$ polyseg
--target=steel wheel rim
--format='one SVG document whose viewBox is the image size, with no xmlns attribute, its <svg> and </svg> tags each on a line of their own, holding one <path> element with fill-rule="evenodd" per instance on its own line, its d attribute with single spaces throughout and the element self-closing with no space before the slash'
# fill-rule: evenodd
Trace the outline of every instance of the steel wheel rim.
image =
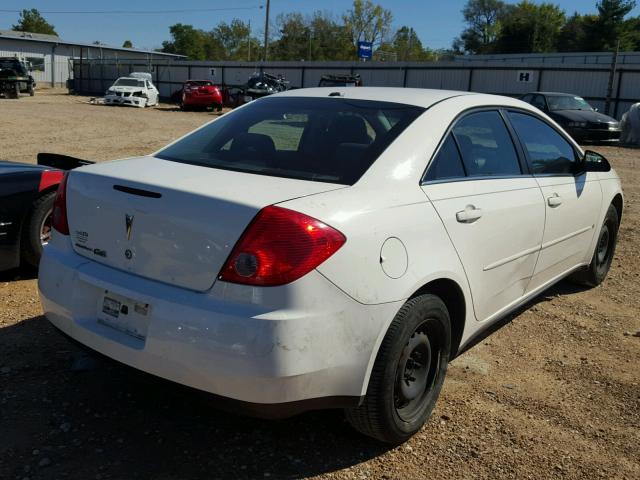
<svg viewBox="0 0 640 480">
<path fill-rule="evenodd" d="M 439 349 L 433 338 L 429 337 L 426 332 L 427 320 L 416 328 L 407 341 L 400 357 L 396 370 L 396 376 L 394 386 L 394 407 L 397 414 L 403 421 L 410 422 L 419 416 L 425 404 L 425 400 L 436 380 L 439 367 Z"/>
<path fill-rule="evenodd" d="M 608 227 L 605 225 L 603 228 L 599 238 L 596 253 L 596 260 L 598 265 L 602 265 L 606 263 L 609 255 L 610 233 Z"/>
<path fill-rule="evenodd" d="M 45 215 L 41 223 L 39 231 L 40 233 L 40 240 L 42 247 L 48 244 L 51 238 L 52 220 L 52 209 L 50 209 Z"/>
</svg>

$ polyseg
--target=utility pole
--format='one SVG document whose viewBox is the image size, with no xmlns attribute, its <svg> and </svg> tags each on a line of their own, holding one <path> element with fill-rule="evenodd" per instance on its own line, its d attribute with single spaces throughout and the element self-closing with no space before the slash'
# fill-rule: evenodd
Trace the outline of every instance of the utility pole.
<svg viewBox="0 0 640 480">
<path fill-rule="evenodd" d="M 251 42 L 252 44 L 251 37 L 251 21 L 249 18 L 248 25 L 249 32 L 248 35 L 248 60 L 246 61 L 250 62 L 251 60 Z"/>
<path fill-rule="evenodd" d="M 610 71 L 606 97 L 604 113 L 609 116 L 610 107 L 613 91 L 613 87 L 617 65 L 617 61 L 619 52 L 620 44 L 620 39 L 618 39 L 616 49 L 612 56 L 612 61 Z"/>
<path fill-rule="evenodd" d="M 270 4 L 270 0 L 266 0 L 266 10 L 265 23 L 264 46 L 264 54 L 263 58 L 265 62 L 267 61 L 268 57 L 268 38 L 269 24 Z"/>
</svg>

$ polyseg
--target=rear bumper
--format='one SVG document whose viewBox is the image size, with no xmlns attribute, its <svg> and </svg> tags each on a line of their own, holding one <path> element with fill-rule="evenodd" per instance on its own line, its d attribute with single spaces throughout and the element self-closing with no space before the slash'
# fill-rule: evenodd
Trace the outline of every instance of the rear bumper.
<svg viewBox="0 0 640 480">
<path fill-rule="evenodd" d="M 66 237 L 56 235 L 46 249 L 40 265 L 39 288 L 45 316 L 62 332 L 85 346 L 122 363 L 163 378 L 240 402 L 239 409 L 263 416 L 287 416 L 309 409 L 356 404 L 365 392 L 369 374 L 381 331 L 400 306 L 396 303 L 368 306 L 357 303 L 315 271 L 286 287 L 254 288 L 217 282 L 210 292 L 198 293 L 148 280 L 89 261 L 73 252 Z M 105 291 L 148 303 L 150 320 L 145 339 L 141 340 L 97 322 L 97 314 Z"/>
<path fill-rule="evenodd" d="M 194 106 L 203 106 L 222 105 L 222 99 L 218 97 L 214 96 L 193 96 L 189 97 L 185 97 L 183 101 L 183 105 Z"/>
</svg>

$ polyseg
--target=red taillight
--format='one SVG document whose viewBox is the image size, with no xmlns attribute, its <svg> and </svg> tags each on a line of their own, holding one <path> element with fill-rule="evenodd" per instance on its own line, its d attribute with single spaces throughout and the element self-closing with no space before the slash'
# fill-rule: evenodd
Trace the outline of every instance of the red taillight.
<svg viewBox="0 0 640 480">
<path fill-rule="evenodd" d="M 52 226 L 55 230 L 64 235 L 69 235 L 69 229 L 67 217 L 66 196 L 66 189 L 68 174 L 65 174 L 62 179 L 58 187 L 54 201 L 52 216 Z"/>
<path fill-rule="evenodd" d="M 305 275 L 326 260 L 344 244 L 346 239 L 342 233 L 318 220 L 298 212 L 275 206 L 270 206 L 261 210 L 246 229 L 231 253 L 220 273 L 219 280 L 250 285 L 273 286 L 289 283 Z"/>
<path fill-rule="evenodd" d="M 64 175 L 64 171 L 52 170 L 43 171 L 41 176 L 38 191 L 40 192 L 52 186 L 58 185 L 62 179 Z"/>
</svg>

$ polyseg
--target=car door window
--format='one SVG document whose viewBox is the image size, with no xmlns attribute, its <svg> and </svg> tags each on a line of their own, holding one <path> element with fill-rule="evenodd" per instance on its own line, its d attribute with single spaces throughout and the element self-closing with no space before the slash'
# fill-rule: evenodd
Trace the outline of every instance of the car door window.
<svg viewBox="0 0 640 480">
<path fill-rule="evenodd" d="M 527 103 L 531 103 L 533 95 L 531 94 L 527 94 L 521 98 L 521 100 Z"/>
<path fill-rule="evenodd" d="M 459 151 L 451 133 L 449 133 L 437 154 L 431 163 L 425 177 L 425 181 L 433 181 L 465 177 L 465 173 Z"/>
<path fill-rule="evenodd" d="M 508 176 L 521 174 L 521 169 L 513 142 L 501 116 L 497 111 L 484 111 L 469 114 L 463 118 L 454 126 L 452 132 L 459 148 L 467 176 Z"/>
<path fill-rule="evenodd" d="M 534 174 L 570 174 L 575 171 L 575 166 L 577 162 L 577 157 L 574 149 L 568 141 L 554 129 L 542 121 L 530 115 L 516 112 L 509 112 L 509 118 L 528 155 L 531 169 Z"/>
<path fill-rule="evenodd" d="M 546 101 L 542 95 L 535 95 L 530 103 L 537 108 L 541 110 L 545 110 L 546 108 Z"/>
</svg>

